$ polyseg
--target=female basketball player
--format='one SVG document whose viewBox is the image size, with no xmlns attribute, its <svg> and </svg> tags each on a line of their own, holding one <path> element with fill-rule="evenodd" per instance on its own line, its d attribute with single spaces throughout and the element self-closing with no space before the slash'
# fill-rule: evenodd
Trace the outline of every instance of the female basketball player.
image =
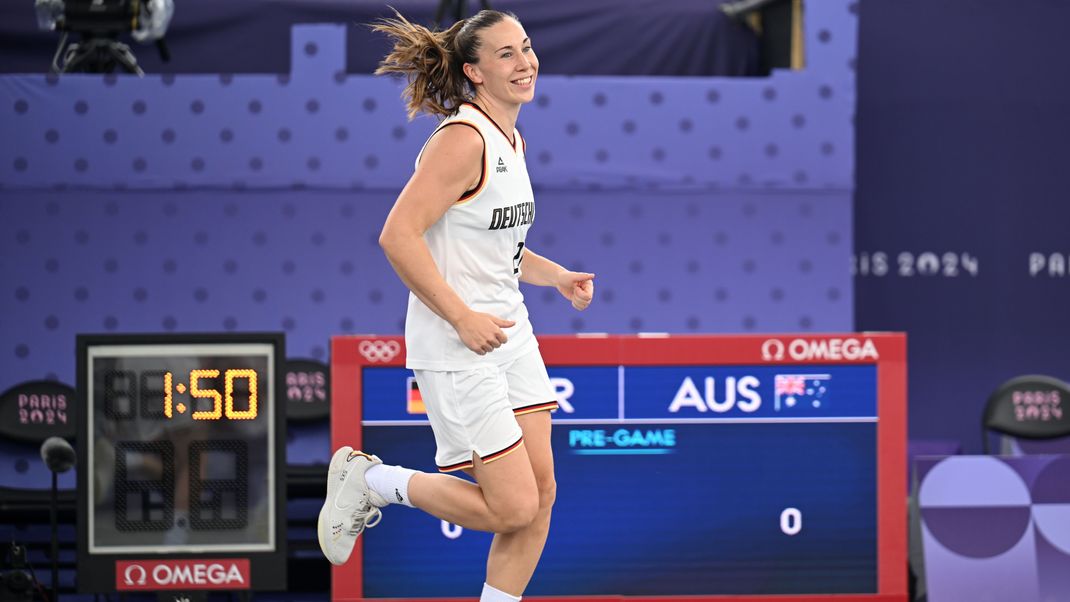
<svg viewBox="0 0 1070 602">
<path fill-rule="evenodd" d="M 441 472 L 465 470 L 477 483 L 442 474 L 430 474 L 382 464 L 378 458 L 344 447 L 335 453 L 329 469 L 327 500 L 320 515 L 319 536 L 324 555 L 335 564 L 345 563 L 362 528 L 374 526 L 382 516 L 379 509 L 392 502 L 412 506 L 465 528 L 494 532 L 481 601 L 518 601 L 534 572 L 546 539 L 556 491 L 550 437 L 550 411 L 558 407 L 519 289 L 519 282 L 554 287 L 578 310 L 586 309 L 593 299 L 593 274 L 572 272 L 530 250 L 524 240 L 535 216 L 535 203 L 525 164 L 525 144 L 515 126 L 521 106 L 533 99 L 539 64 L 524 29 L 514 15 L 486 9 L 442 32 L 432 32 L 399 16 L 374 27 L 392 38 L 395 46 L 376 72 L 406 74 L 409 117 L 423 111 L 444 118 L 418 156 L 415 171 L 387 218 L 379 240 L 388 260 L 411 291 L 406 322 L 407 366 L 415 372 L 437 444 L 436 462 Z"/>
</svg>

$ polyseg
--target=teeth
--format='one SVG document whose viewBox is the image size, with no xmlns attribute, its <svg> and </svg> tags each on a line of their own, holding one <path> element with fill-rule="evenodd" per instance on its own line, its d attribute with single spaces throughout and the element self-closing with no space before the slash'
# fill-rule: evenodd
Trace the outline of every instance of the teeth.
<svg viewBox="0 0 1070 602">
<path fill-rule="evenodd" d="M 518 80 L 514 80 L 514 84 L 515 83 L 519 85 L 525 85 L 529 84 L 533 80 L 531 76 L 528 77 L 523 79 Z"/>
</svg>

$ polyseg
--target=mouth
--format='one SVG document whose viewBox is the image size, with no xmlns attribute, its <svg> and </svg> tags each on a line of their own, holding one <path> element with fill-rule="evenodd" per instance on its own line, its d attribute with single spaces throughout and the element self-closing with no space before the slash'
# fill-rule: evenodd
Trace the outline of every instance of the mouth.
<svg viewBox="0 0 1070 602">
<path fill-rule="evenodd" d="M 514 84 L 521 87 L 530 87 L 533 82 L 534 76 L 527 76 L 527 77 L 510 81 Z"/>
</svg>

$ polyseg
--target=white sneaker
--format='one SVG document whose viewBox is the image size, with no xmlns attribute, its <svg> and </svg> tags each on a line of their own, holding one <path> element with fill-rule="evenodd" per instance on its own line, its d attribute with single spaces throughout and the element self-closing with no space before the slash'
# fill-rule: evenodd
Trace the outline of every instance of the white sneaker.
<svg viewBox="0 0 1070 602">
<path fill-rule="evenodd" d="M 375 527 L 381 519 L 380 507 L 387 505 L 386 500 L 369 488 L 364 473 L 371 467 L 382 463 L 378 457 L 344 446 L 334 453 L 328 470 L 326 499 L 318 518 L 318 539 L 322 552 L 332 564 L 341 565 L 347 561 L 358 537 L 365 528 Z"/>
</svg>

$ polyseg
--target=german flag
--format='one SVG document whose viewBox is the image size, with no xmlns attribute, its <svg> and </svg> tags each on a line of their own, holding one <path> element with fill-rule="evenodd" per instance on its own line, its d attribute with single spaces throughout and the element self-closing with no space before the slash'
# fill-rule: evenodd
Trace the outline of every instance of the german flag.
<svg viewBox="0 0 1070 602">
<path fill-rule="evenodd" d="M 407 414 L 426 414 L 426 409 L 416 378 L 410 376 L 407 380 Z"/>
</svg>

